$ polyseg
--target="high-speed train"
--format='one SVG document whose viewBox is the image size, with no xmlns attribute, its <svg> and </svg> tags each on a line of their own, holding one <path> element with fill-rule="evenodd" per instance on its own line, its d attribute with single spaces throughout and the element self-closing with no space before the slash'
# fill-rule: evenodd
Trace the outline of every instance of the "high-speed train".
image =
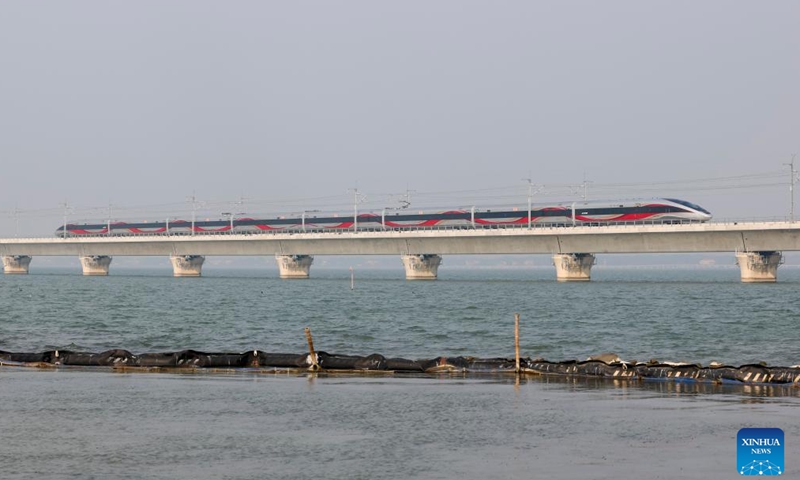
<svg viewBox="0 0 800 480">
<path fill-rule="evenodd" d="M 431 213 L 402 211 L 388 214 L 384 211 L 353 215 L 323 214 L 319 216 L 306 216 L 263 218 L 237 218 L 189 222 L 184 220 L 145 222 L 111 222 L 92 224 L 69 224 L 59 227 L 54 234 L 59 237 L 169 235 L 292 232 L 411 230 L 428 229 L 500 228 L 538 226 L 567 226 L 641 223 L 678 223 L 705 222 L 711 219 L 711 213 L 696 204 L 678 199 L 656 198 L 603 201 L 583 201 L 537 206 L 531 209 L 529 220 L 527 208 L 484 209 L 454 210 Z"/>
</svg>

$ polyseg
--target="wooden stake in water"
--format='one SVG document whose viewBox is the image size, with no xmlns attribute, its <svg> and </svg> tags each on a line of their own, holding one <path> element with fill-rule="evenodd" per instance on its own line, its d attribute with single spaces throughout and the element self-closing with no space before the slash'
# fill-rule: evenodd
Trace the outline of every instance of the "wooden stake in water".
<svg viewBox="0 0 800 480">
<path fill-rule="evenodd" d="M 310 356 L 310 361 L 311 365 L 308 370 L 319 370 L 320 367 L 317 361 L 317 357 L 314 350 L 313 341 L 309 327 L 304 328 L 305 334 L 308 344 Z"/>
<path fill-rule="evenodd" d="M 516 312 L 515 317 L 515 372 L 520 374 L 520 346 L 519 342 L 520 338 L 520 314 Z"/>
<path fill-rule="evenodd" d="M 352 266 L 348 269 L 350 270 L 351 278 L 351 283 L 350 285 L 352 291 L 354 288 L 354 270 Z"/>
</svg>

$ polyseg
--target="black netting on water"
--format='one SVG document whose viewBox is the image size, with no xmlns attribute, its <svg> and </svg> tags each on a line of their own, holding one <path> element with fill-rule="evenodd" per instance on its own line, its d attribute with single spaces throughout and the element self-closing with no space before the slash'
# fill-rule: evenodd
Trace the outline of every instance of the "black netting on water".
<svg viewBox="0 0 800 480">
<path fill-rule="evenodd" d="M 498 358 L 448 357 L 443 356 L 427 359 L 386 358 L 376 353 L 366 356 L 342 355 L 317 352 L 313 360 L 311 354 L 271 353 L 255 350 L 242 353 L 203 352 L 194 350 L 171 352 L 134 354 L 126 350 L 114 349 L 98 353 L 51 350 L 42 352 L 0 352 L 0 365 L 47 367 L 74 366 L 80 367 L 145 368 L 215 368 L 238 369 L 250 368 L 265 369 L 317 369 L 333 371 L 381 371 L 435 374 L 461 372 L 470 373 L 516 373 L 516 359 Z M 651 381 L 679 381 L 709 383 L 763 384 L 779 384 L 800 386 L 800 367 L 769 367 L 758 363 L 739 366 L 658 363 L 654 361 L 635 364 L 619 361 L 609 363 L 597 360 L 553 362 L 541 359 L 522 358 L 520 362 L 520 373 L 536 375 L 553 375 L 593 377 Z"/>
</svg>

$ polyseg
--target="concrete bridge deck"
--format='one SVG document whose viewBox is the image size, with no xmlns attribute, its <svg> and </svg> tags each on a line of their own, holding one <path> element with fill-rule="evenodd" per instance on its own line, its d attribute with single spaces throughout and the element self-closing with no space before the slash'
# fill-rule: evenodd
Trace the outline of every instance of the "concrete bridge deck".
<svg viewBox="0 0 800 480">
<path fill-rule="evenodd" d="M 588 270 L 594 262 L 593 254 L 644 253 L 735 252 L 738 256 L 746 254 L 771 255 L 778 254 L 778 258 L 766 259 L 777 268 L 781 251 L 800 251 L 800 222 L 741 222 L 664 225 L 660 224 L 521 228 L 465 229 L 291 233 L 167 235 L 161 234 L 119 237 L 100 236 L 64 238 L 26 238 L 0 239 L 0 257 L 63 256 L 78 256 L 82 259 L 117 256 L 170 256 L 174 258 L 209 256 L 267 256 L 304 258 L 306 277 L 311 255 L 394 255 L 420 257 L 405 268 L 424 270 L 427 261 L 437 268 L 442 255 L 489 254 L 550 254 L 568 270 L 572 268 L 584 269 L 588 281 Z"/>
</svg>

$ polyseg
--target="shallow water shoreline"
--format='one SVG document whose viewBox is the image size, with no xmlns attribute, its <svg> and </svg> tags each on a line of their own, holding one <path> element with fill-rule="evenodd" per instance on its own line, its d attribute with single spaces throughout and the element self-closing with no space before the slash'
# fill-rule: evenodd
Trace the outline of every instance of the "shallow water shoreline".
<svg viewBox="0 0 800 480">
<path fill-rule="evenodd" d="M 795 420 L 800 402 L 797 397 L 767 396 L 756 387 L 746 390 L 725 386 L 707 387 L 662 383 L 631 385 L 623 381 L 584 381 L 531 377 L 515 385 L 513 379 L 492 377 L 477 379 L 444 376 L 432 378 L 337 377 L 316 374 L 294 375 L 145 374 L 71 371 L 0 370 L 0 420 L 4 433 L 4 448 L 0 453 L 5 478 L 101 478 L 112 474 L 124 478 L 350 478 L 496 478 L 542 476 L 553 478 L 721 478 L 736 475 L 736 433 L 740 427 L 782 427 L 788 439 L 799 438 L 800 428 Z M 786 457 L 789 462 L 800 453 L 797 441 L 787 441 Z M 797 470 L 787 462 L 787 474 Z"/>
</svg>

